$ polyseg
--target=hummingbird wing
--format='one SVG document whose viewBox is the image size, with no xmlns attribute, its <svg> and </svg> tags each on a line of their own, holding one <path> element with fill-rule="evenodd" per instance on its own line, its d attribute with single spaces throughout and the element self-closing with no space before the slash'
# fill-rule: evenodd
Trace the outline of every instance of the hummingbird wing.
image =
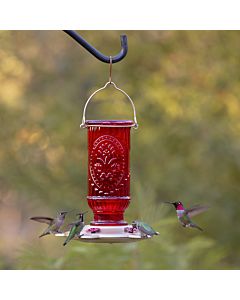
<svg viewBox="0 0 240 300">
<path fill-rule="evenodd" d="M 30 219 L 41 223 L 45 223 L 49 225 L 51 225 L 53 223 L 54 219 L 49 217 L 44 217 L 38 216 L 36 217 L 31 217 Z"/>
<path fill-rule="evenodd" d="M 189 227 L 191 227 L 199 229 L 201 231 L 203 231 L 203 229 L 196 224 L 195 224 L 191 222 L 189 225 Z"/>
<path fill-rule="evenodd" d="M 209 206 L 195 206 L 193 207 L 185 210 L 186 214 L 190 217 L 192 217 L 201 213 L 209 209 Z"/>
<path fill-rule="evenodd" d="M 153 228 L 149 225 L 143 222 L 139 222 L 139 227 L 140 231 L 141 231 L 146 234 L 151 235 L 157 234 Z"/>
<path fill-rule="evenodd" d="M 76 232 L 78 227 L 76 224 L 72 226 L 70 230 L 69 234 L 65 241 L 63 245 L 65 246 L 71 239 L 73 239 L 76 234 Z"/>
<path fill-rule="evenodd" d="M 84 222 L 82 222 L 78 227 L 77 232 L 76 230 L 76 234 L 79 238 L 80 237 L 85 234 L 80 235 L 82 234 L 81 233 L 84 227 Z"/>
</svg>

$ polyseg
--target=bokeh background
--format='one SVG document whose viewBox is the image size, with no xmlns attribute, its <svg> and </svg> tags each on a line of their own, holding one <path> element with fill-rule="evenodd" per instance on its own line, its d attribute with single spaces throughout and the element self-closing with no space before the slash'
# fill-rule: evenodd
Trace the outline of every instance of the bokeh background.
<svg viewBox="0 0 240 300">
<path fill-rule="evenodd" d="M 127 222 L 139 218 L 152 225 L 161 234 L 151 240 L 128 244 L 87 244 L 74 241 L 62 248 L 63 239 L 50 236 L 41 239 L 37 237 L 44 229 L 46 225 L 30 221 L 28 217 L 36 215 L 55 216 L 57 211 L 68 209 L 88 209 L 86 200 L 87 190 L 87 131 L 79 129 L 84 104 L 89 95 L 108 80 L 109 66 L 97 60 L 62 31 L 0 31 L 0 205 L 0 269 L 240 269 L 240 208 L 239 204 L 240 180 L 240 31 L 126 31 L 130 50 L 124 60 L 113 65 L 113 80 L 132 97 L 136 105 L 139 129 L 131 132 L 131 188 L 132 202 L 125 214 Z M 91 103 L 88 112 L 89 118 L 131 118 L 131 108 L 126 99 L 111 88 L 103 92 Z M 197 224 L 204 228 L 204 232 L 182 228 L 177 221 L 174 210 L 161 202 L 180 200 L 187 206 L 198 204 L 210 204 L 211 210 L 194 218 Z M 113 55 L 119 52 L 119 31 L 80 31 L 81 35 L 106 55 Z M 93 219 L 90 211 L 86 218 L 87 223 Z M 74 219 L 74 211 L 67 220 Z"/>
</svg>

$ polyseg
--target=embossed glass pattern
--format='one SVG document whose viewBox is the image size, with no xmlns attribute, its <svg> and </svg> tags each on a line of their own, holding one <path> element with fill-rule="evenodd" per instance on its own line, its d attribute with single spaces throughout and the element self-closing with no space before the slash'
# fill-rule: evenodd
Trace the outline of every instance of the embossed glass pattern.
<svg viewBox="0 0 240 300">
<path fill-rule="evenodd" d="M 130 172 L 129 165 L 130 143 L 130 128 L 135 124 L 131 121 L 102 121 L 87 121 L 86 123 L 88 130 L 88 203 L 94 214 L 94 221 L 91 222 L 92 225 L 125 225 L 128 223 L 124 219 L 124 210 L 128 207 L 130 200 Z"/>
</svg>

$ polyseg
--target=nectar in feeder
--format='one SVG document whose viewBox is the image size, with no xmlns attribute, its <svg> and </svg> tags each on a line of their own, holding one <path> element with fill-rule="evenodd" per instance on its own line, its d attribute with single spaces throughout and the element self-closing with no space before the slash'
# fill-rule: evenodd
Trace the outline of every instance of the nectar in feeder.
<svg viewBox="0 0 240 300">
<path fill-rule="evenodd" d="M 127 225 L 127 223 L 124 219 L 124 212 L 130 202 L 130 172 L 129 163 L 130 141 L 130 130 L 134 123 L 133 121 L 107 121 L 100 120 L 96 121 L 86 121 L 86 125 L 88 129 L 88 198 L 87 196 L 88 203 L 94 214 L 94 219 L 90 225 Z"/>
</svg>

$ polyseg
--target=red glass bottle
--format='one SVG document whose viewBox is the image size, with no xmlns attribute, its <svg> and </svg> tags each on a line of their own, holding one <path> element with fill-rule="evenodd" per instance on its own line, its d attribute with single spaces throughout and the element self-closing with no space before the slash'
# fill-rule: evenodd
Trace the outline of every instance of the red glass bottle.
<svg viewBox="0 0 240 300">
<path fill-rule="evenodd" d="M 91 225 L 127 225 L 127 221 L 124 221 L 124 212 L 130 202 L 130 168 L 129 164 L 130 152 L 130 129 L 136 124 L 132 121 L 126 120 L 88 120 L 85 124 L 88 129 L 88 203 L 94 214 L 94 219 L 91 223 Z"/>
</svg>

